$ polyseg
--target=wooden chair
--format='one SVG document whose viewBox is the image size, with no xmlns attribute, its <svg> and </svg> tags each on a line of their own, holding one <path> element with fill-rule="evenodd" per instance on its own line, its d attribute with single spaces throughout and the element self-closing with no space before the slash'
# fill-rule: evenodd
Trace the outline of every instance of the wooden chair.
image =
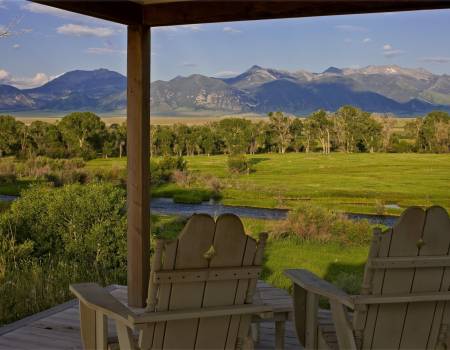
<svg viewBox="0 0 450 350">
<path fill-rule="evenodd" d="M 106 349 L 108 341 L 107 326 L 107 317 L 115 321 L 120 349 L 229 349 L 252 348 L 249 332 L 252 314 L 271 316 L 270 307 L 253 304 L 253 296 L 261 269 L 264 247 L 267 235 L 262 234 L 258 243 L 244 233 L 243 225 L 237 216 L 226 214 L 219 217 L 216 223 L 211 216 L 200 214 L 191 217 L 178 238 L 172 241 L 157 240 L 151 267 L 147 305 L 145 310 L 132 309 L 121 303 L 105 290 L 96 284 L 77 284 L 69 286 L 80 302 L 80 312 L 81 332 L 83 344 L 86 349 Z M 133 332 L 138 334 L 137 340 Z"/>
<path fill-rule="evenodd" d="M 425 211 L 417 207 L 410 208 L 405 211 L 395 226 L 382 234 L 380 230 L 375 230 L 364 275 L 361 295 L 351 296 L 306 270 L 286 270 L 285 274 L 293 281 L 294 291 L 295 326 L 299 340 L 306 348 L 374 349 L 445 349 L 449 346 L 450 304 L 450 218 L 443 208 L 435 206 Z M 331 310 L 331 322 L 327 318 L 327 312 L 318 308 L 318 296 L 329 299 Z M 353 315 L 348 313 L 349 309 L 354 310 Z"/>
</svg>

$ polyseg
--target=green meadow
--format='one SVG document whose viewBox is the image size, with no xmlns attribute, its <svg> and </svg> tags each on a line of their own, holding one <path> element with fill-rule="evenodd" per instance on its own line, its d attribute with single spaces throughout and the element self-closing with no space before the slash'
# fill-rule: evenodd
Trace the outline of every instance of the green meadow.
<svg viewBox="0 0 450 350">
<path fill-rule="evenodd" d="M 227 168 L 227 157 L 223 155 L 211 156 L 196 156 L 186 157 L 189 171 L 199 174 L 210 174 L 220 179 L 222 183 L 221 195 L 223 204 L 246 206 L 278 208 L 292 208 L 303 202 L 307 202 L 347 212 L 362 213 L 382 213 L 398 214 L 406 207 L 413 205 L 423 206 L 440 205 L 450 209 L 450 154 L 415 154 L 357 153 L 353 154 L 337 153 L 326 155 L 315 153 L 289 153 L 287 154 L 261 154 L 248 156 L 252 163 L 253 173 L 241 175 L 230 175 Z M 126 159 L 98 159 L 88 162 L 87 168 L 108 167 L 126 167 Z M 156 193 L 170 194 L 170 190 L 176 190 L 172 184 L 165 188 L 158 188 Z M 389 206 L 398 205 L 400 209 Z"/>
</svg>

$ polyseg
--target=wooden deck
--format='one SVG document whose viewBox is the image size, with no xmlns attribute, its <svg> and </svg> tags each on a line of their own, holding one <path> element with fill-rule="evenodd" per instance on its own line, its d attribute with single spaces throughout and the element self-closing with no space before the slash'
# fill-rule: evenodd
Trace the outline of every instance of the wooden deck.
<svg viewBox="0 0 450 350">
<path fill-rule="evenodd" d="M 4 327 L 0 328 L 0 350 L 24 349 L 28 350 L 35 349 L 49 350 L 56 349 L 82 349 L 80 335 L 78 306 L 77 301 L 73 300 L 63 304 L 59 305 L 53 308 L 26 318 Z M 270 300 L 274 304 L 278 311 L 283 312 L 291 307 L 292 302 L 289 296 L 285 291 L 271 287 L 262 282 L 258 284 L 258 289 L 262 289 L 261 298 L 265 301 Z M 259 350 L 275 348 L 274 344 L 275 328 L 274 322 L 264 322 L 260 324 L 259 342 L 255 345 L 255 349 Z M 291 321 L 287 321 L 285 333 L 285 349 L 289 350 L 300 348 L 293 326 Z M 115 285 L 109 287 L 112 294 L 124 303 L 127 298 L 127 287 Z M 115 335 L 115 328 L 112 322 L 109 323 L 109 334 Z"/>
</svg>

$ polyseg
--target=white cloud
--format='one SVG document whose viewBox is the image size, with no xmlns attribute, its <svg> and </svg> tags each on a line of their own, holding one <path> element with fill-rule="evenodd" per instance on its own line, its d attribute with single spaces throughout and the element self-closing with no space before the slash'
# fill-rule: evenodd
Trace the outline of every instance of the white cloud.
<svg viewBox="0 0 450 350">
<path fill-rule="evenodd" d="M 115 31 L 113 29 L 106 27 L 94 27 L 85 25 L 71 24 L 67 24 L 57 28 L 57 32 L 60 34 L 78 36 L 86 36 L 107 37 L 113 35 Z"/>
<path fill-rule="evenodd" d="M 93 48 L 88 48 L 84 51 L 87 53 L 92 54 L 97 54 L 99 55 L 104 54 L 126 54 L 126 50 L 117 49 L 109 47 L 91 47 Z"/>
<path fill-rule="evenodd" d="M 348 25 L 344 24 L 342 25 L 336 25 L 335 28 L 341 31 L 354 32 L 364 32 L 368 30 L 365 27 L 353 25 Z"/>
<path fill-rule="evenodd" d="M 6 84 L 14 86 L 18 88 L 31 88 L 35 87 L 40 86 L 48 82 L 50 79 L 48 75 L 44 73 L 37 73 L 32 77 L 15 77 L 5 70 L 0 69 L 0 83 Z"/>
<path fill-rule="evenodd" d="M 361 41 L 364 43 L 368 43 L 372 41 L 372 39 L 368 37 L 366 38 L 365 38 Z"/>
<path fill-rule="evenodd" d="M 450 63 L 450 57 L 435 56 L 433 57 L 424 57 L 419 59 L 419 61 L 428 63 L 432 63 L 443 64 Z"/>
<path fill-rule="evenodd" d="M 16 45 L 15 43 L 12 47 L 15 49 L 19 49 L 21 46 L 20 45 L 16 43 Z"/>
<path fill-rule="evenodd" d="M 391 44 L 386 44 L 382 46 L 383 54 L 386 58 L 392 58 L 400 55 L 404 53 L 404 51 L 399 49 L 394 48 Z"/>
<path fill-rule="evenodd" d="M 41 14 L 46 14 L 64 18 L 70 18 L 79 17 L 79 16 L 71 12 L 44 5 L 43 5 L 36 3 L 29 2 L 29 3 L 23 5 L 22 8 L 23 9 L 30 12 Z"/>
<path fill-rule="evenodd" d="M 350 38 L 345 38 L 344 41 L 346 43 L 352 43 L 352 39 Z"/>
<path fill-rule="evenodd" d="M 226 71 L 220 71 L 214 74 L 213 76 L 219 78 L 224 78 L 233 77 L 237 75 L 238 75 L 238 73 L 234 71 L 228 70 L 224 70 Z"/>
<path fill-rule="evenodd" d="M 10 76 L 8 72 L 6 70 L 0 69 L 0 81 L 8 81 Z"/>
<path fill-rule="evenodd" d="M 7 8 L 5 4 L 5 1 L 4 0 L 0 0 L 0 8 L 5 9 Z"/>
<path fill-rule="evenodd" d="M 242 32 L 241 30 L 228 26 L 227 26 L 223 28 L 223 32 L 234 34 L 237 34 Z"/>
<path fill-rule="evenodd" d="M 152 28 L 152 31 L 159 32 L 163 32 L 176 33 L 174 32 L 180 33 L 189 31 L 198 32 L 203 30 L 203 26 L 200 24 L 192 24 L 190 25 L 169 26 L 165 26 Z"/>
</svg>

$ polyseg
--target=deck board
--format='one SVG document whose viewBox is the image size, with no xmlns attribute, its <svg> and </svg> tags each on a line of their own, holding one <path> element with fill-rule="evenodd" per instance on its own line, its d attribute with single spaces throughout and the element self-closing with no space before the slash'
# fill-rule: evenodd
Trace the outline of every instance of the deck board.
<svg viewBox="0 0 450 350">
<path fill-rule="evenodd" d="M 39 350 L 66 349 L 75 350 L 82 349 L 80 335 L 78 304 L 72 301 L 66 303 L 19 321 L 7 326 L 0 328 L 0 350 L 11 350 L 16 349 Z M 270 299 L 281 310 L 292 308 L 292 301 L 286 292 L 269 286 L 263 283 L 258 283 L 258 289 L 261 288 L 264 299 Z M 274 322 L 262 322 L 260 325 L 260 337 L 258 343 L 255 344 L 255 350 L 259 350 L 274 349 L 274 337 L 275 333 Z M 286 324 L 285 341 L 285 350 L 291 350 L 300 348 L 292 322 L 289 320 Z M 110 292 L 120 300 L 125 303 L 127 296 L 126 286 L 109 286 Z M 112 336 L 116 334 L 115 328 L 112 322 L 109 322 L 109 332 Z"/>
</svg>

